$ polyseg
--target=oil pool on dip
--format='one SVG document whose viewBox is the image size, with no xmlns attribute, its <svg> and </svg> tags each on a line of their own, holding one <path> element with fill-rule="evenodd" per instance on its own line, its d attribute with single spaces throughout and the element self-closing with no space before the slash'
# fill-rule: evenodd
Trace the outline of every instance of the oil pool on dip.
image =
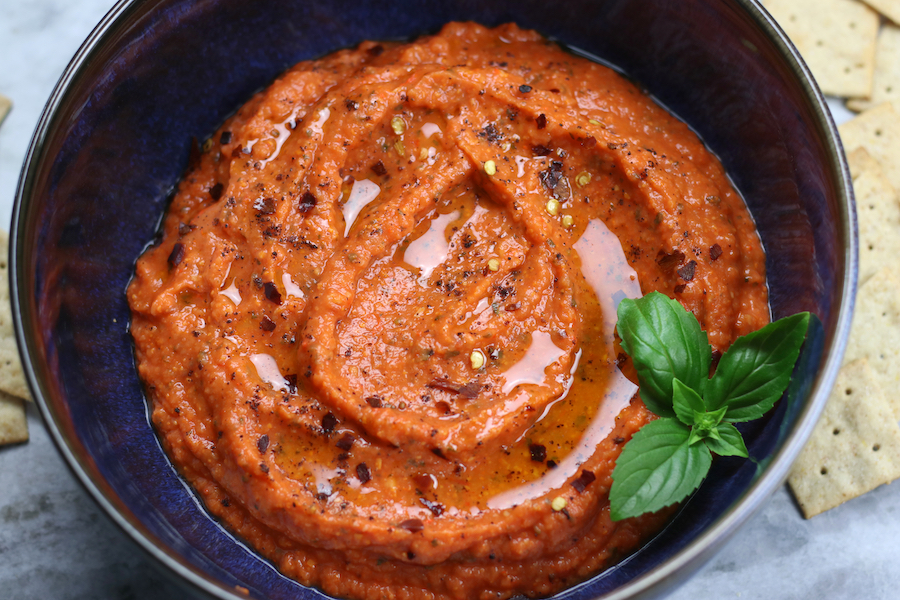
<svg viewBox="0 0 900 600">
<path fill-rule="evenodd" d="M 653 416 L 638 398 L 633 369 L 618 349 L 613 328 L 618 301 L 656 290 L 678 299 L 698 317 L 716 351 L 768 321 L 763 252 L 751 218 L 720 165 L 689 129 L 608 68 L 569 54 L 530 30 L 451 23 L 438 34 L 406 44 L 369 43 L 294 66 L 244 106 L 215 133 L 181 182 L 165 219 L 162 241 L 142 255 L 129 294 L 138 362 L 163 446 L 212 514 L 290 577 L 340 598 L 499 598 L 546 595 L 582 581 L 630 553 L 663 525 L 672 510 L 613 523 L 608 510 L 610 475 L 623 444 Z"/>
</svg>

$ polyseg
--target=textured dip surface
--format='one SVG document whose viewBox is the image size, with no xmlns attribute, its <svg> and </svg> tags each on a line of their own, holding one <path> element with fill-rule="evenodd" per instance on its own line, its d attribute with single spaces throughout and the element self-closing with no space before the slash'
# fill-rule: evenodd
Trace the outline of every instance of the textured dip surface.
<svg viewBox="0 0 900 600">
<path fill-rule="evenodd" d="M 609 68 L 573 56 L 529 30 L 453 23 L 436 35 L 406 45 L 369 43 L 294 66 L 232 116 L 194 158 L 165 218 L 161 240 L 141 257 L 129 293 L 138 362 L 162 444 L 213 514 L 290 577 L 343 598 L 496 598 L 548 594 L 582 580 L 627 555 L 664 523 L 670 511 L 615 523 L 608 516 L 609 476 L 623 444 L 653 416 L 639 399 L 632 369 L 615 340 L 615 307 L 620 299 L 660 290 L 694 311 L 717 351 L 768 321 L 763 252 L 751 218 L 720 165 L 689 129 Z"/>
</svg>

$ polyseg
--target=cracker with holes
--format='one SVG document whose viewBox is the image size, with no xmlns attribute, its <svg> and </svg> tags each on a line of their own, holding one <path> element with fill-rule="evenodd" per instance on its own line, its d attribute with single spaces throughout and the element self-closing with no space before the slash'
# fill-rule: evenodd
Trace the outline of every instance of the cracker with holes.
<svg viewBox="0 0 900 600">
<path fill-rule="evenodd" d="M 900 200 L 884 175 L 880 166 L 868 153 L 864 148 L 858 148 L 847 155 L 856 196 L 860 246 L 859 257 L 859 285 L 863 284 L 885 265 L 895 263 L 900 255 Z"/>
<path fill-rule="evenodd" d="M 892 408 L 878 382 L 878 378 L 865 358 L 845 364 L 842 368 L 825 409 L 811 437 L 794 466 L 788 482 L 806 518 L 809 518 L 900 477 L 900 431 Z"/>
<path fill-rule="evenodd" d="M 28 440 L 28 432 L 24 402 L 22 399 L 14 397 L 4 392 L 0 392 L 0 445 L 3 445 L 24 442 Z"/>
<path fill-rule="evenodd" d="M 860 287 L 856 299 L 856 307 L 845 356 L 847 362 L 863 358 L 867 359 L 872 369 L 874 378 L 885 392 L 894 412 L 894 417 L 890 422 L 895 425 L 900 417 L 900 345 L 900 281 L 894 277 L 892 268 L 882 268 Z"/>
<path fill-rule="evenodd" d="M 859 97 L 870 97 L 874 69 L 876 40 L 879 26 L 879 15 L 867 6 L 853 0 L 765 0 L 765 6 L 797 47 L 823 92 L 829 95 Z"/>
<path fill-rule="evenodd" d="M 8 234 L 0 229 L 0 390 L 7 393 L 20 398 L 30 399 L 30 394 L 25 379 L 18 351 L 17 343 L 13 327 L 10 300 L 8 265 Z"/>
<path fill-rule="evenodd" d="M 870 99 L 851 99 L 847 101 L 847 107 L 855 111 L 863 111 L 889 101 L 900 101 L 900 27 L 887 24 L 880 31 L 877 41 L 872 93 Z"/>
<path fill-rule="evenodd" d="M 867 4 L 882 14 L 896 23 L 900 24 L 900 0 L 862 0 Z"/>
<path fill-rule="evenodd" d="M 879 164 L 894 190 L 900 190 L 900 107 L 900 103 L 885 103 L 862 113 L 838 127 L 845 151 L 849 153 L 860 147 L 865 147 L 867 151 Z"/>
</svg>

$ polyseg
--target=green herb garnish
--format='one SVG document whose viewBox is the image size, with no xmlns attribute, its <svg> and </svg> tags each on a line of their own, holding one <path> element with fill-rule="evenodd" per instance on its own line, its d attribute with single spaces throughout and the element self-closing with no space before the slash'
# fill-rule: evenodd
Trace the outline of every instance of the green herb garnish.
<svg viewBox="0 0 900 600">
<path fill-rule="evenodd" d="M 800 313 L 776 321 L 751 334 L 739 337 L 722 356 L 713 376 L 709 377 L 712 354 L 707 336 L 694 316 L 675 301 L 656 291 L 637 300 L 625 299 L 619 303 L 617 328 L 623 351 L 630 356 L 637 371 L 641 397 L 648 408 L 660 417 L 637 432 L 622 451 L 612 475 L 613 483 L 610 491 L 611 517 L 615 521 L 658 510 L 683 500 L 701 484 L 711 465 L 713 455 L 749 457 L 740 432 L 731 424 L 759 418 L 769 411 L 787 387 L 808 327 L 810 313 Z"/>
</svg>

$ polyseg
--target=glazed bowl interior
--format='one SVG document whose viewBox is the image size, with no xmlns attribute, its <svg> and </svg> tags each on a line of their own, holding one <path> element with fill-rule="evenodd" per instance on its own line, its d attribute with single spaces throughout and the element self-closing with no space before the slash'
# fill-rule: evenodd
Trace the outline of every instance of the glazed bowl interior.
<svg viewBox="0 0 900 600">
<path fill-rule="evenodd" d="M 769 417 L 744 429 L 754 461 L 718 459 L 707 482 L 662 533 L 627 561 L 558 596 L 562 598 L 650 597 L 676 584 L 700 566 L 781 482 L 813 425 L 832 384 L 848 330 L 855 280 L 855 239 L 848 176 L 834 127 L 808 72 L 768 17 L 750 0 L 574 0 L 554 4 L 543 0 L 398 2 L 283 2 L 279 0 L 149 0 L 119 3 L 96 29 L 68 68 L 45 110 L 26 160 L 16 202 L 12 255 L 14 313 L 27 374 L 48 426 L 66 459 L 101 506 L 148 552 L 197 592 L 221 597 L 270 598 L 314 598 L 322 595 L 288 580 L 212 520 L 173 469 L 150 426 L 146 401 L 135 369 L 125 291 L 137 257 L 154 236 L 171 190 L 186 167 L 192 138 L 204 140 L 251 95 L 292 64 L 370 39 L 399 39 L 433 32 L 451 20 L 472 20 L 490 26 L 512 21 L 596 56 L 621 69 L 693 127 L 723 162 L 755 217 L 767 254 L 771 309 L 776 318 L 806 309 L 818 315 L 787 396 Z"/>
</svg>

